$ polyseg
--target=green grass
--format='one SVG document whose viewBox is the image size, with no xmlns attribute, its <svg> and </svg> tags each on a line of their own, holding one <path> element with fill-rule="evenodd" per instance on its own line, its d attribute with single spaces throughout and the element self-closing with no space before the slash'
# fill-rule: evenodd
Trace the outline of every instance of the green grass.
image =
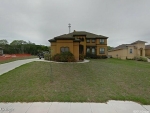
<svg viewBox="0 0 150 113">
<path fill-rule="evenodd" d="M 14 61 L 19 60 L 29 59 L 33 58 L 37 58 L 37 56 L 26 56 L 24 57 L 18 57 L 14 58 L 16 57 L 10 59 L 4 60 L 0 60 L 0 64 L 2 64 Z"/>
<path fill-rule="evenodd" d="M 92 60 L 88 63 L 83 64 L 71 63 L 59 63 L 35 62 L 29 63 L 20 67 L 19 67 L 14 70 L 4 74 L 0 78 L 0 102 L 35 102 L 39 101 L 44 102 L 54 101 L 65 102 L 106 102 L 109 100 L 128 100 L 138 102 L 144 104 L 150 104 L 150 63 L 126 60 L 110 59 L 103 60 Z M 51 69 L 52 66 L 52 71 Z"/>
</svg>

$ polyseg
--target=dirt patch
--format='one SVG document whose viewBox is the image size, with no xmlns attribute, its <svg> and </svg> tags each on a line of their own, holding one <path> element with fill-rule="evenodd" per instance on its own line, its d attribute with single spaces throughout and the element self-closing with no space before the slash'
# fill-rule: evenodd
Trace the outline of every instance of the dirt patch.
<svg viewBox="0 0 150 113">
<path fill-rule="evenodd" d="M 24 57 L 31 56 L 30 54 L 6 54 L 2 56 L 0 56 L 0 61 L 6 60 L 14 58 Z"/>
</svg>

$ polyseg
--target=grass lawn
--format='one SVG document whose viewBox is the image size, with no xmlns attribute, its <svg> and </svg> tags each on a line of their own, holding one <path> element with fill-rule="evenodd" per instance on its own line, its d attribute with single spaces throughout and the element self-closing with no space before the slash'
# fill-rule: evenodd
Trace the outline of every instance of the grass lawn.
<svg viewBox="0 0 150 113">
<path fill-rule="evenodd" d="M 128 60 L 108 59 L 103 60 L 92 60 L 88 63 L 83 64 L 71 63 L 59 63 L 35 62 L 29 63 L 20 67 L 19 67 L 14 70 L 4 74 L 0 78 L 0 102 L 31 102 L 36 101 L 47 102 L 51 101 L 68 102 L 106 102 L 109 100 L 129 100 L 137 102 L 144 104 L 150 104 L 150 63 L 142 62 Z M 52 66 L 52 71 L 51 69 Z"/>
<path fill-rule="evenodd" d="M 2 64 L 14 61 L 19 60 L 27 59 L 34 58 L 39 58 L 36 56 L 27 56 L 23 57 L 18 57 L 14 58 L 16 57 L 5 60 L 0 60 L 0 64 Z"/>
</svg>

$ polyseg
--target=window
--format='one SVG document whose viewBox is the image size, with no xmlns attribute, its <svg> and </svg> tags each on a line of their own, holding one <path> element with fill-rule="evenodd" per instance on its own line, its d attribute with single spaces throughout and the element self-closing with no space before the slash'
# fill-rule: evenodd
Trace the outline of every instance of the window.
<svg viewBox="0 0 150 113">
<path fill-rule="evenodd" d="M 90 39 L 87 39 L 86 42 L 89 43 L 90 43 Z"/>
<path fill-rule="evenodd" d="M 95 54 L 95 48 L 92 48 L 92 54 Z"/>
<path fill-rule="evenodd" d="M 104 39 L 100 39 L 100 44 L 104 44 Z"/>
<path fill-rule="evenodd" d="M 92 39 L 92 43 L 95 43 L 95 39 Z"/>
<path fill-rule="evenodd" d="M 90 53 L 90 48 L 87 48 L 87 53 Z"/>
<path fill-rule="evenodd" d="M 61 49 L 61 52 L 68 52 L 69 50 L 69 48 L 67 47 L 61 47 L 60 51 Z"/>
<path fill-rule="evenodd" d="M 65 48 L 63 47 L 61 47 L 61 52 L 65 52 Z"/>
<path fill-rule="evenodd" d="M 105 49 L 104 48 L 100 48 L 100 54 L 105 54 Z"/>
<path fill-rule="evenodd" d="M 133 52 L 131 48 L 130 51 L 131 55 Z"/>
<path fill-rule="evenodd" d="M 83 43 L 84 39 L 85 38 L 79 38 L 81 42 L 82 41 Z"/>
</svg>

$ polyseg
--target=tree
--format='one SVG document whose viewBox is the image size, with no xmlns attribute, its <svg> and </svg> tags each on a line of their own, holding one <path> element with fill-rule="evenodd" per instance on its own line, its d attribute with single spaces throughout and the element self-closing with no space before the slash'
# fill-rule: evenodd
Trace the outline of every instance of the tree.
<svg viewBox="0 0 150 113">
<path fill-rule="evenodd" d="M 27 42 L 23 40 L 14 40 L 14 41 L 9 44 L 12 45 L 18 45 L 27 44 Z"/>
<path fill-rule="evenodd" d="M 18 52 L 16 53 L 24 53 L 24 45 L 28 43 L 27 42 L 23 40 L 15 40 L 11 42 L 10 45 L 14 47 L 13 48 Z"/>
<path fill-rule="evenodd" d="M 110 50 L 114 48 L 114 47 L 107 46 L 107 49 Z"/>
<path fill-rule="evenodd" d="M 8 41 L 4 39 L 2 40 L 0 40 L 0 45 L 7 45 L 8 43 Z"/>
</svg>

